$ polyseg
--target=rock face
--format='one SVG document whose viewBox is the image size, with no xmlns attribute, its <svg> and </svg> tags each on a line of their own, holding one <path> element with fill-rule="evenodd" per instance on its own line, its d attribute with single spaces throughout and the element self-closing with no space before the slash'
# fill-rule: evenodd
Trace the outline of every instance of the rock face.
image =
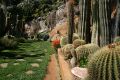
<svg viewBox="0 0 120 80">
<path fill-rule="evenodd" d="M 30 22 L 25 24 L 25 33 L 29 36 L 27 37 L 33 38 L 31 37 L 35 38 L 36 35 L 37 37 L 37 34 L 41 28 L 38 21 L 36 20 L 34 20 Z"/>
</svg>

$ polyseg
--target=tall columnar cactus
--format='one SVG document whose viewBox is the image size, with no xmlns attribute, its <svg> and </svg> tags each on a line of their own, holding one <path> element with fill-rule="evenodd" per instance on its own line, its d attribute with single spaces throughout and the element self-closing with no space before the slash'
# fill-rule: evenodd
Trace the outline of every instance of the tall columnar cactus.
<svg viewBox="0 0 120 80">
<path fill-rule="evenodd" d="M 87 62 L 89 58 L 90 59 L 94 52 L 96 52 L 99 48 L 99 46 L 95 44 L 88 44 L 80 46 L 75 49 L 76 53 L 77 62 L 80 62 L 82 60 L 87 60 Z"/>
<path fill-rule="evenodd" d="M 91 40 L 90 26 L 91 24 L 90 23 L 91 9 L 91 0 L 80 0 L 79 7 L 80 5 L 80 17 L 79 21 L 80 19 L 79 24 L 78 30 L 79 34 L 82 38 L 84 40 L 88 43 L 91 42 L 90 38 Z"/>
<path fill-rule="evenodd" d="M 116 19 L 115 32 L 115 36 L 120 36 L 120 1 L 118 0 L 117 1 L 117 15 Z"/>
<path fill-rule="evenodd" d="M 116 46 L 119 45 L 120 45 L 120 43 L 116 44 L 118 45 L 113 44 L 109 45 L 108 46 L 101 49 L 97 51 L 89 62 L 88 65 L 88 71 L 89 75 L 88 79 L 89 78 L 88 80 L 120 80 L 120 46 Z"/>
<path fill-rule="evenodd" d="M 68 43 L 71 44 L 72 44 L 72 40 L 74 28 L 74 11 L 73 4 L 70 0 L 67 4 L 67 10 L 68 24 Z"/>
</svg>

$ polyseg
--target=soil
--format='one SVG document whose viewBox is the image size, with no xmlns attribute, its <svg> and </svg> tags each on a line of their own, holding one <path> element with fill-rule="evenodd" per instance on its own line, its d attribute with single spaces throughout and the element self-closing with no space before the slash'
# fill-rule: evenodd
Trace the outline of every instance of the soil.
<svg viewBox="0 0 120 80">
<path fill-rule="evenodd" d="M 44 80 L 62 80 L 60 79 L 60 75 L 59 71 L 60 73 L 59 68 L 56 58 L 54 53 L 52 56 L 51 54 L 51 61 L 50 61 L 48 66 L 46 78 L 45 76 Z"/>
</svg>

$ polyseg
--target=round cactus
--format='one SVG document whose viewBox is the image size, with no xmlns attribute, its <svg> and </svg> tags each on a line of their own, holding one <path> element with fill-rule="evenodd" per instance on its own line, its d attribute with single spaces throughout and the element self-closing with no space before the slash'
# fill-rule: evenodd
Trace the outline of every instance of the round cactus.
<svg viewBox="0 0 120 80">
<path fill-rule="evenodd" d="M 114 40 L 114 42 L 120 42 L 120 37 L 116 37 Z"/>
<path fill-rule="evenodd" d="M 73 41 L 77 39 L 80 39 L 79 35 L 76 33 L 74 33 L 73 36 Z"/>
<path fill-rule="evenodd" d="M 83 40 L 77 39 L 73 41 L 74 48 L 76 48 L 81 45 L 84 45 L 86 42 Z"/>
<path fill-rule="evenodd" d="M 96 52 L 99 48 L 99 46 L 95 44 L 88 44 L 80 46 L 75 49 L 76 53 L 76 56 L 77 60 L 80 64 L 80 66 L 83 66 L 83 62 L 85 64 L 87 64 L 88 60 L 89 59 L 90 59 L 94 52 Z M 83 61 L 82 63 L 80 62 Z"/>
<path fill-rule="evenodd" d="M 65 58 L 65 59 L 69 59 L 72 55 L 71 54 L 71 50 L 75 48 L 74 47 L 72 44 L 68 44 L 66 45 L 62 48 L 62 50 L 63 54 Z"/>
<path fill-rule="evenodd" d="M 120 80 L 120 46 L 117 45 L 120 45 L 120 43 L 115 43 L 110 45 L 109 45 L 97 51 L 96 52 L 89 62 L 88 63 L 88 71 L 89 75 L 88 79 L 91 80 Z"/>
<path fill-rule="evenodd" d="M 62 47 L 68 43 L 68 37 L 66 35 L 64 38 L 63 36 L 60 40 L 60 43 L 61 47 Z"/>
</svg>

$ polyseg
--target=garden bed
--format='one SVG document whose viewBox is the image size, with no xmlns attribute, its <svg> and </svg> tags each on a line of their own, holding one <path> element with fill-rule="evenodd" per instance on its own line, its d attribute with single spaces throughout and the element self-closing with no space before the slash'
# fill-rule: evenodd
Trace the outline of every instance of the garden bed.
<svg viewBox="0 0 120 80">
<path fill-rule="evenodd" d="M 19 45 L 17 49 L 13 50 L 2 50 L 0 53 L 0 80 L 43 80 L 44 76 L 45 77 L 47 70 L 46 70 L 48 65 L 48 61 L 49 63 L 51 53 L 54 53 L 54 51 L 51 47 L 51 44 L 48 42 L 39 42 L 35 41 L 37 42 L 32 42 L 22 43 Z"/>
</svg>

